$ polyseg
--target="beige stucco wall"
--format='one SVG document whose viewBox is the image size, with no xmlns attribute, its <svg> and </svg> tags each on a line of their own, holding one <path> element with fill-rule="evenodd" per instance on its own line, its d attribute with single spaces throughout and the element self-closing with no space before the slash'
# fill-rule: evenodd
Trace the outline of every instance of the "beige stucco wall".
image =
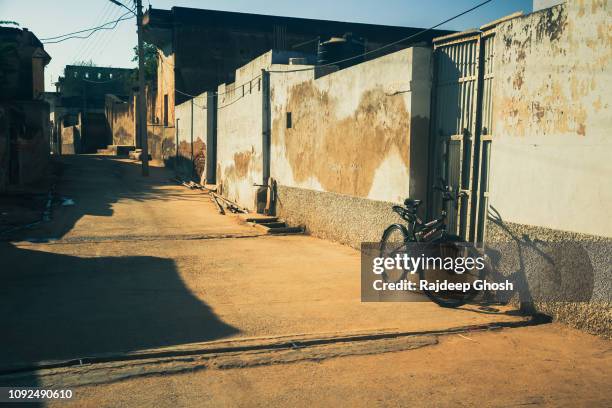
<svg viewBox="0 0 612 408">
<path fill-rule="evenodd" d="M 174 67 L 175 61 L 174 54 L 167 50 L 158 50 L 157 91 L 155 109 L 154 123 L 163 124 L 164 112 L 164 95 L 168 95 L 168 126 L 174 126 L 175 122 L 175 84 Z"/>
<path fill-rule="evenodd" d="M 175 116 L 178 121 L 179 161 L 179 168 L 184 176 L 189 178 L 193 176 L 200 181 L 205 171 L 207 128 L 207 123 L 206 119 L 207 111 L 207 93 L 203 93 L 195 98 L 189 100 L 175 107 Z M 192 133 L 193 135 L 193 165 L 192 162 Z M 192 170 L 196 173 L 192 175 Z"/>
<path fill-rule="evenodd" d="M 431 78 L 431 50 L 426 48 L 410 48 L 315 79 L 313 70 L 284 73 L 275 71 L 301 69 L 305 66 L 272 63 L 277 54 L 269 52 L 237 70 L 235 83 L 218 87 L 218 180 L 225 195 L 251 210 L 255 208 L 256 184 L 263 183 L 263 122 L 261 68 L 270 68 L 271 141 L 270 174 L 280 185 L 348 195 L 374 200 L 400 202 L 407 197 L 424 198 L 426 193 L 428 136 Z M 286 127 L 286 112 L 292 113 L 292 129 Z"/>
<path fill-rule="evenodd" d="M 609 89 L 612 79 L 612 2 L 608 0 L 573 1 L 502 23 L 497 28 L 495 52 L 496 56 L 494 102 L 494 140 L 492 146 L 490 203 L 506 221 L 566 231 L 612 237 L 612 218 L 609 213 L 612 191 L 608 186 L 612 173 L 612 139 L 609 132 L 612 127 L 612 94 Z"/>
<path fill-rule="evenodd" d="M 111 100 L 107 102 L 106 111 L 106 115 L 112 135 L 112 144 L 118 145 L 136 146 L 135 129 L 134 101 L 135 97 L 132 97 L 131 103 L 118 103 Z"/>
<path fill-rule="evenodd" d="M 221 185 L 223 194 L 241 205 L 250 209 L 256 209 L 255 200 L 257 188 L 252 184 L 261 184 L 263 180 L 262 133 L 262 90 L 260 74 L 262 68 L 270 67 L 272 59 L 272 52 L 268 52 L 236 71 L 236 81 L 232 84 L 224 84 L 218 87 L 217 134 L 217 183 Z"/>
<path fill-rule="evenodd" d="M 521 285 L 518 294 L 524 309 L 544 313 L 572 326 L 608 337 L 612 336 L 612 305 L 611 278 L 612 218 L 609 213 L 612 192 L 608 186 L 612 173 L 612 140 L 609 133 L 612 126 L 610 85 L 612 81 L 612 5 L 610 0 L 576 0 L 499 24 L 496 32 L 493 113 L 493 130 L 487 246 L 500 274 Z"/>
<path fill-rule="evenodd" d="M 408 196 L 424 198 L 425 193 L 431 76 L 430 70 L 431 50 L 424 48 L 410 48 L 391 54 L 315 79 L 313 71 L 271 74 L 272 134 L 271 175 L 280 185 L 336 193 L 382 201 L 400 202 Z M 291 112 L 292 128 L 287 128 L 287 112 Z M 295 68 L 291 66 L 272 66 L 278 70 Z"/>
</svg>

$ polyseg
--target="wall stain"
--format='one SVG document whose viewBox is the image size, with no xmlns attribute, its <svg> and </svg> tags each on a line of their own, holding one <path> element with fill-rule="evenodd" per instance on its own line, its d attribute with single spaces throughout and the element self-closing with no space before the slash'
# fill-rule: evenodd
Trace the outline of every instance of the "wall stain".
<svg viewBox="0 0 612 408">
<path fill-rule="evenodd" d="M 358 106 L 351 116 L 339 119 L 336 113 L 338 101 L 330 97 L 326 91 L 321 91 L 309 81 L 292 86 L 288 94 L 287 111 L 292 111 L 293 125 L 292 129 L 284 129 L 284 112 L 275 119 L 273 125 L 273 135 L 283 135 L 284 139 L 276 142 L 284 144 L 287 159 L 292 169 L 294 178 L 298 183 L 307 181 L 314 177 L 326 191 L 334 192 L 362 197 L 367 197 L 372 185 L 376 170 L 394 148 L 399 151 L 403 164 L 408 168 L 410 157 L 410 117 L 402 96 L 388 96 L 380 88 L 362 93 Z"/>
<path fill-rule="evenodd" d="M 551 7 L 541 14 L 542 17 L 536 26 L 536 38 L 540 43 L 545 36 L 552 42 L 559 40 L 563 33 L 567 25 L 567 15 L 565 7 Z"/>
<path fill-rule="evenodd" d="M 251 150 L 247 152 L 243 152 L 235 153 L 233 157 L 235 174 L 236 178 L 245 178 L 248 173 L 249 167 L 253 153 Z"/>
<path fill-rule="evenodd" d="M 498 120 L 498 134 L 513 134 L 519 137 L 528 137 L 532 135 L 549 135 L 572 134 L 582 137 L 586 136 L 592 121 L 589 116 L 607 107 L 604 89 L 600 79 L 602 72 L 608 72 L 612 55 L 612 24 L 609 19 L 609 2 L 594 0 L 588 2 L 582 1 L 570 2 L 501 24 L 497 28 L 497 63 L 496 73 L 497 91 L 494 95 L 494 114 Z M 597 126 L 590 130 L 597 132 Z"/>
</svg>

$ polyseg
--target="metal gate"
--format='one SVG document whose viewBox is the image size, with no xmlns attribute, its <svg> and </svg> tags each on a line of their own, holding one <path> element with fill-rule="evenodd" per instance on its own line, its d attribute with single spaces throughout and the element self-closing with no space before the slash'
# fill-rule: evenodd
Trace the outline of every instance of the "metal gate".
<svg viewBox="0 0 612 408">
<path fill-rule="evenodd" d="M 480 245 L 484 242 L 488 192 L 488 175 L 492 135 L 491 130 L 492 85 L 493 77 L 493 47 L 494 31 L 492 27 L 487 31 L 473 30 L 434 39 L 434 115 L 432 128 L 433 180 L 442 178 L 456 191 L 463 193 L 457 203 L 448 203 L 447 207 L 449 232 L 456 234 L 469 241 Z M 441 210 L 442 204 L 439 194 L 432 192 L 429 199 L 434 207 L 429 209 L 435 212 Z"/>
</svg>

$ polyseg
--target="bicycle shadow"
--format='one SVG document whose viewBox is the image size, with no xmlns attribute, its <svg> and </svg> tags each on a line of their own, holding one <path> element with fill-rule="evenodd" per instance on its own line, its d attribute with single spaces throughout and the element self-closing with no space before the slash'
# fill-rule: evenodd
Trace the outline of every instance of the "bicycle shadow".
<svg viewBox="0 0 612 408">
<path fill-rule="evenodd" d="M 491 237 L 485 245 L 485 253 L 489 260 L 488 279 L 498 282 L 511 282 L 514 290 L 486 294 L 489 300 L 503 303 L 518 302 L 520 312 L 524 314 L 532 314 L 536 312 L 535 303 L 540 302 L 558 301 L 567 302 L 587 302 L 592 298 L 594 287 L 594 270 L 588 252 L 580 242 L 564 239 L 558 239 L 545 241 L 505 221 L 495 207 L 489 206 L 487 230 Z"/>
</svg>

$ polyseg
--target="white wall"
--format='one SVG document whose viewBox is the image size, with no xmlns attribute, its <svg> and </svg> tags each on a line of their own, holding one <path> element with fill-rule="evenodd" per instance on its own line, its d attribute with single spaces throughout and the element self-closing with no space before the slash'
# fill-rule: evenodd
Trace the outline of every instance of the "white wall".
<svg viewBox="0 0 612 408">
<path fill-rule="evenodd" d="M 207 135 L 207 122 L 206 118 L 207 112 L 207 93 L 204 93 L 175 107 L 175 116 L 178 121 L 179 154 L 180 158 L 179 167 L 186 177 L 191 175 L 191 152 L 192 132 L 193 130 L 193 152 L 196 171 L 196 178 L 200 179 L 204 176 L 205 168 L 206 147 Z M 193 110 L 193 121 L 192 118 L 192 108 Z"/>
<path fill-rule="evenodd" d="M 610 1 L 586 1 L 574 1 L 500 24 L 497 29 L 495 51 L 496 57 L 494 103 L 494 138 L 492 146 L 490 203 L 506 221 L 569 231 L 612 237 L 612 219 L 610 215 L 612 167 L 612 110 L 612 94 L 610 87 L 612 75 L 612 5 Z"/>
<path fill-rule="evenodd" d="M 217 183 L 222 185 L 223 194 L 241 205 L 250 209 L 255 209 L 256 188 L 252 184 L 261 184 L 263 180 L 262 145 L 262 90 L 260 73 L 262 68 L 270 67 L 272 52 L 268 52 L 236 71 L 236 81 L 232 84 L 219 86 L 217 128 Z"/>
</svg>

